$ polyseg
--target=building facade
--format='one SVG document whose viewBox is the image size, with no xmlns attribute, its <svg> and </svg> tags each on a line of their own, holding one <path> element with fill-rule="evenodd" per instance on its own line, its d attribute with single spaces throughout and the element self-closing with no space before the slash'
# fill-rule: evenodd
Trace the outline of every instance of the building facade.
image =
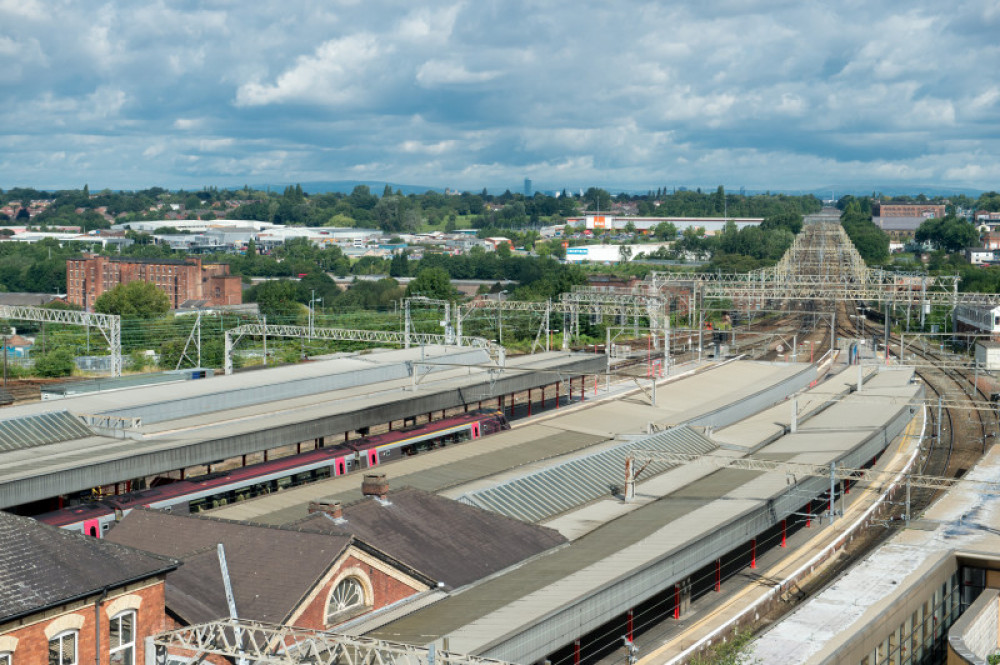
<svg viewBox="0 0 1000 665">
<path fill-rule="evenodd" d="M 165 575 L 178 567 L 175 561 L 41 524 L 28 518 L 0 513 L 0 665 L 78 665 L 92 662 L 98 665 L 135 665 L 145 662 L 145 638 L 163 631 L 169 624 L 165 611 Z"/>
<path fill-rule="evenodd" d="M 207 301 L 210 306 L 242 304 L 242 287 L 240 278 L 229 274 L 229 266 L 225 264 L 203 264 L 199 258 L 188 258 L 183 260 L 161 259 L 117 258 L 94 255 L 88 257 L 67 260 L 67 301 L 91 311 L 98 297 L 116 286 L 139 280 L 154 284 L 168 295 L 172 309 L 177 309 L 185 302 L 193 300 Z"/>
</svg>

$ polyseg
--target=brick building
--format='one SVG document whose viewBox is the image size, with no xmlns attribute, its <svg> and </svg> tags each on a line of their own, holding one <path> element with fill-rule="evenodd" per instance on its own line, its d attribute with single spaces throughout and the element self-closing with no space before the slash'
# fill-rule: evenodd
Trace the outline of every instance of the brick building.
<svg viewBox="0 0 1000 665">
<path fill-rule="evenodd" d="M 99 296 L 120 284 L 141 280 L 154 284 L 169 296 L 172 309 L 177 309 L 185 302 L 195 300 L 204 301 L 213 306 L 242 304 L 242 286 L 240 278 L 229 274 L 229 266 L 225 264 L 203 264 L 199 258 L 188 258 L 183 260 L 167 259 L 117 258 L 95 255 L 83 258 L 67 260 L 67 301 L 90 311 Z"/>
<path fill-rule="evenodd" d="M 946 206 L 943 204 L 932 204 L 928 203 L 918 204 L 883 204 L 877 202 L 873 204 L 873 216 L 886 218 L 891 217 L 900 218 L 942 218 L 946 216 Z"/>
<path fill-rule="evenodd" d="M 164 602 L 165 575 L 178 567 L 177 561 L 45 525 L 28 518 L 0 513 L 0 665 L 54 663 L 61 665 L 96 663 L 103 665 L 134 665 L 144 662 L 144 639 L 168 628 Z"/>
<path fill-rule="evenodd" d="M 184 565 L 172 575 L 166 593 L 166 609 L 175 626 L 192 625 L 228 617 L 229 612 L 215 544 L 223 543 L 237 611 L 241 619 L 324 630 L 430 589 L 435 581 L 349 534 L 330 534 L 140 509 L 130 512 L 109 533 L 106 539 L 179 559 Z"/>
</svg>

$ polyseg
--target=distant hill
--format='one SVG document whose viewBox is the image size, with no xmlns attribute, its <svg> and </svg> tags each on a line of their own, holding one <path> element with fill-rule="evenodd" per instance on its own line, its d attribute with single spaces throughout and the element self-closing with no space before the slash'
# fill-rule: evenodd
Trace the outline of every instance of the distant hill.
<svg viewBox="0 0 1000 665">
<path fill-rule="evenodd" d="M 401 184 L 382 181 L 327 181 L 323 182 L 312 182 L 268 184 L 251 185 L 254 190 L 268 190 L 281 193 L 287 186 L 299 184 L 305 192 L 310 194 L 339 193 L 350 194 L 357 185 L 367 185 L 373 194 L 381 196 L 387 183 L 394 191 L 399 190 L 405 195 L 414 194 L 422 194 L 428 191 L 443 193 L 445 189 L 436 187 Z"/>
</svg>

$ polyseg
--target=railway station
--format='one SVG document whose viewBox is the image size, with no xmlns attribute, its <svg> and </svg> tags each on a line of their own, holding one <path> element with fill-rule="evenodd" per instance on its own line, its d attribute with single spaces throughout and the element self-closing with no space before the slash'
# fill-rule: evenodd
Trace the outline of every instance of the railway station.
<svg viewBox="0 0 1000 665">
<path fill-rule="evenodd" d="M 316 563 L 341 567 L 302 582 L 326 589 L 308 611 L 315 621 L 263 626 L 226 616 L 214 571 L 210 587 L 187 586 L 214 609 L 149 640 L 159 654 L 272 657 L 246 641 L 284 645 L 282 657 L 308 643 L 313 654 L 349 649 L 405 656 L 419 663 L 537 663 L 602 665 L 624 659 L 645 664 L 683 663 L 746 629 L 765 630 L 751 650 L 761 662 L 832 663 L 975 662 L 1000 645 L 995 498 L 1000 491 L 994 407 L 986 405 L 978 371 L 917 332 L 929 307 L 947 306 L 967 324 L 998 304 L 979 294 L 958 294 L 955 280 L 888 273 L 866 267 L 838 224 L 814 219 L 777 266 L 740 276 L 693 273 L 653 274 L 638 285 L 596 292 L 580 287 L 558 302 L 568 322 L 598 311 L 642 313 L 653 349 L 668 359 L 663 375 L 651 364 L 625 381 L 606 355 L 563 351 L 507 358 L 501 366 L 482 348 L 435 346 L 362 354 L 266 371 L 74 397 L 9 409 L 0 423 L 0 507 L 22 507 L 154 476 L 251 468 L 256 459 L 295 459 L 371 438 L 387 445 L 318 463 L 325 471 L 303 484 L 275 484 L 253 495 L 218 491 L 198 503 L 172 504 L 173 515 L 117 507 L 106 520 L 110 539 L 170 556 L 170 532 L 196 519 L 202 536 L 185 551 L 193 572 L 215 570 L 200 548 L 211 540 L 212 524 L 226 525 L 237 566 L 245 566 L 250 537 L 340 543 Z M 787 312 L 767 333 L 747 326 L 716 334 L 703 355 L 704 322 L 713 300 L 724 301 L 747 322 L 771 312 Z M 686 290 L 692 329 L 672 330 L 666 312 L 671 298 Z M 444 446 L 423 455 L 416 434 L 438 423 Z M 482 410 L 513 424 L 487 435 L 470 422 Z M 499 533 L 530 545 L 504 559 L 490 541 Z M 343 583 L 359 594 L 347 614 L 330 609 Z M 393 596 L 348 579 L 404 583 Z M 847 564 L 888 531 L 888 541 L 844 574 Z M 255 582 L 237 588 L 235 604 L 254 602 Z M 245 642 L 219 646 L 235 629 Z M 463 417 L 469 417 L 468 436 L 455 434 Z M 461 544 L 448 538 L 449 528 L 461 529 Z M 360 564 L 346 562 L 346 542 Z"/>
</svg>

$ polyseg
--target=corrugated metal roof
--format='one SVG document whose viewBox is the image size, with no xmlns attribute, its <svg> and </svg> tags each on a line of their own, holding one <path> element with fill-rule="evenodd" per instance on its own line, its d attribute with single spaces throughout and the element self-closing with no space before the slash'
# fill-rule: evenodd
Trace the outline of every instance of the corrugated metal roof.
<svg viewBox="0 0 1000 665">
<path fill-rule="evenodd" d="M 501 484 L 462 495 L 458 501 L 528 522 L 540 522 L 605 495 L 622 485 L 625 458 L 638 449 L 699 454 L 705 454 L 715 449 L 718 445 L 687 427 L 682 426 L 640 438 L 612 448 L 574 459 L 515 478 Z M 678 465 L 670 462 L 655 460 L 648 465 L 643 473 L 644 477 L 653 476 Z"/>
<path fill-rule="evenodd" d="M 0 450 L 8 451 L 26 449 L 48 444 L 94 436 L 93 432 L 86 427 L 80 419 L 66 411 L 19 417 L 0 421 Z"/>
</svg>

